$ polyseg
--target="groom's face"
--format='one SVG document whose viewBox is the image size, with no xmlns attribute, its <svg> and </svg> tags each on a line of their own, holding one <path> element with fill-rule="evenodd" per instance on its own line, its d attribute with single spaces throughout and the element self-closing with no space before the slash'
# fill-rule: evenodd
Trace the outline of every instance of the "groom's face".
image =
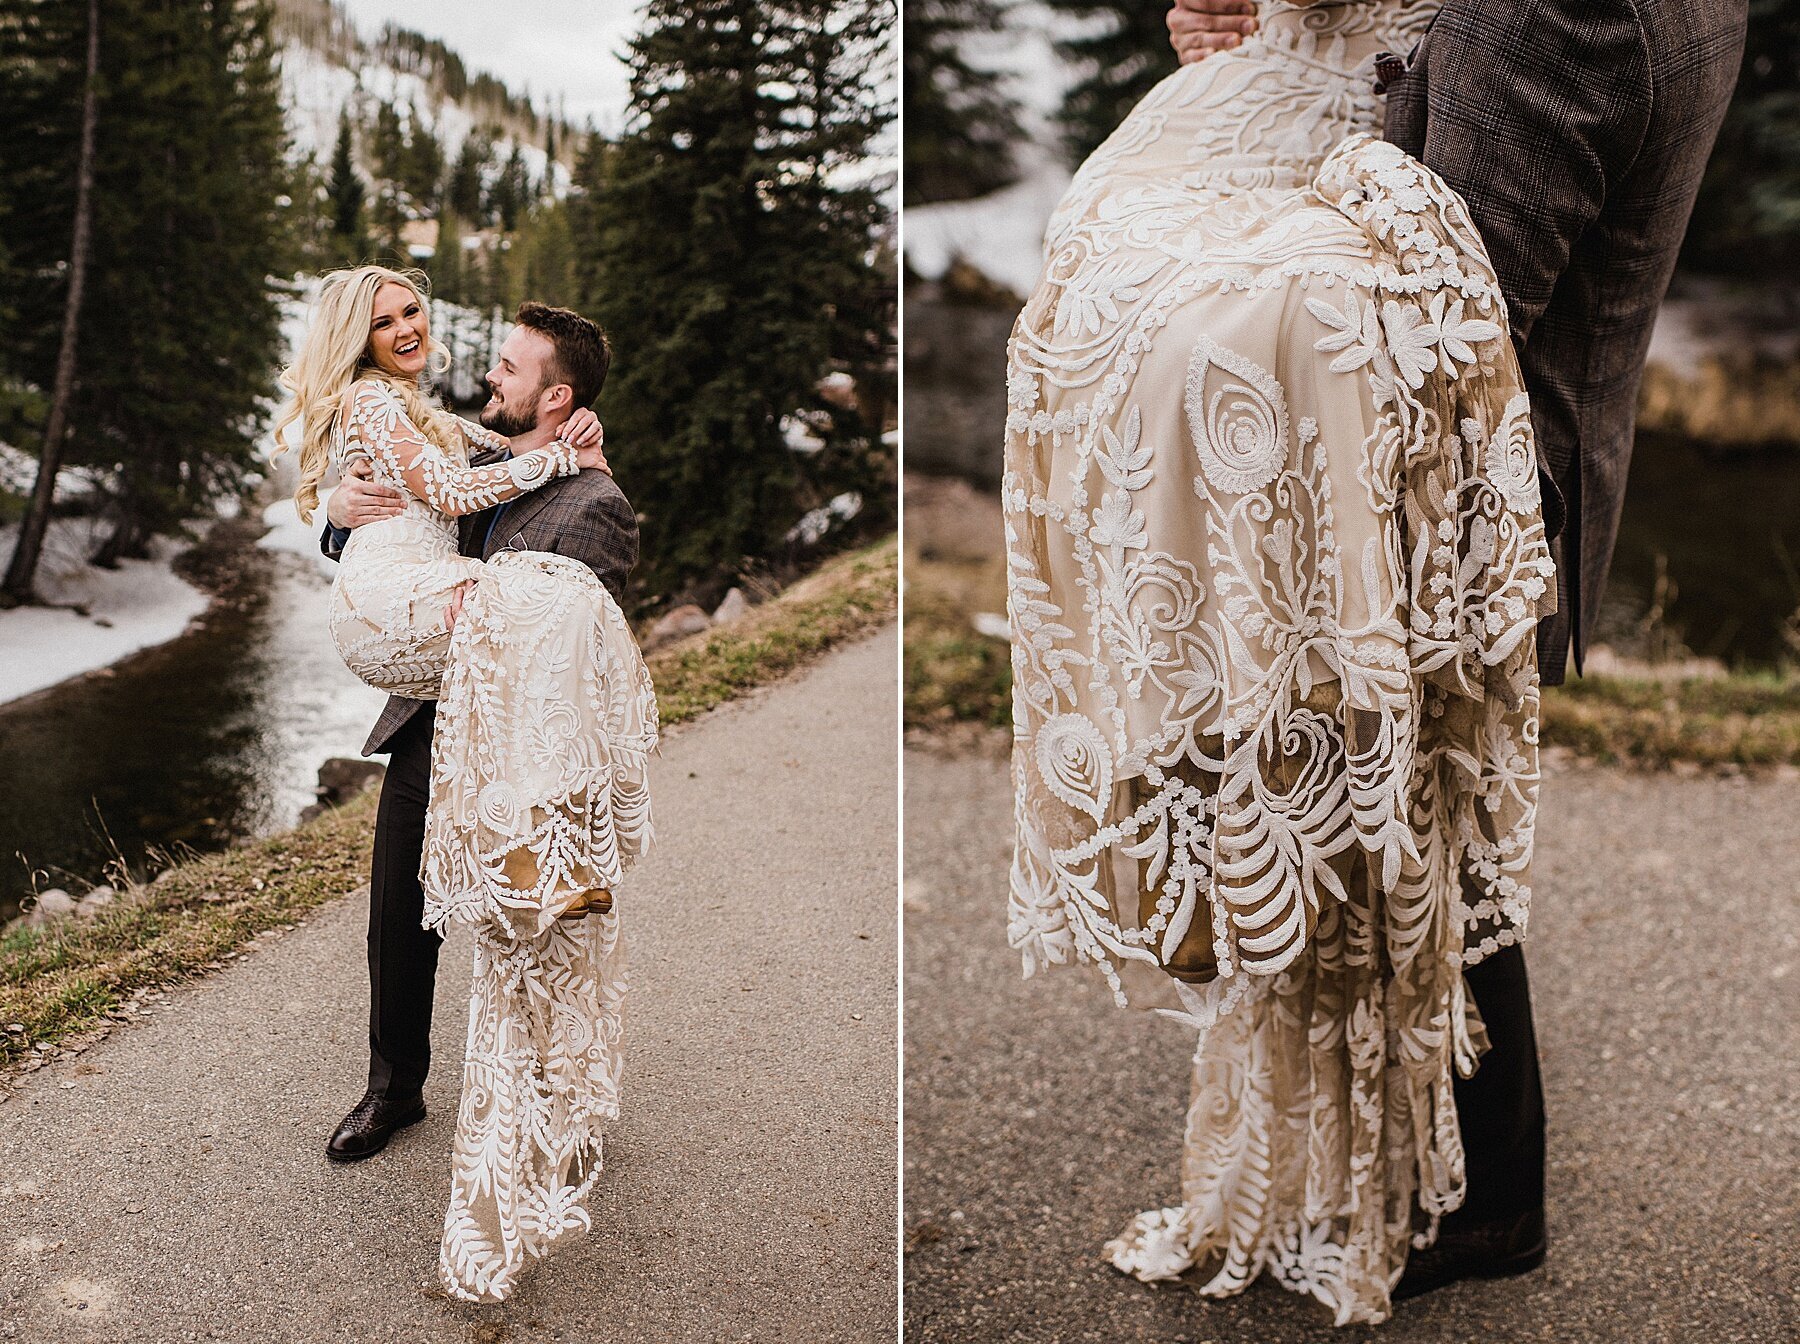
<svg viewBox="0 0 1800 1344">
<path fill-rule="evenodd" d="M 502 344 L 495 365 L 485 376 L 491 395 L 479 418 L 483 426 L 508 437 L 524 434 L 538 427 L 541 417 L 546 413 L 554 348 L 548 336 L 530 328 L 515 327 Z"/>
</svg>

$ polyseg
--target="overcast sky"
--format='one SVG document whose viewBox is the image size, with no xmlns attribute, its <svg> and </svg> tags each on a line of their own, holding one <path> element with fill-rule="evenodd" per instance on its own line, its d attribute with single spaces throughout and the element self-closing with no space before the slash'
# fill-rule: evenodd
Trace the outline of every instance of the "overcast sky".
<svg viewBox="0 0 1800 1344">
<path fill-rule="evenodd" d="M 442 40 L 462 57 L 471 73 L 486 71 L 500 77 L 515 93 L 528 93 L 541 110 L 559 96 L 569 121 L 580 127 L 591 117 L 601 131 L 618 131 L 628 102 L 627 71 L 620 53 L 639 25 L 640 0 L 376 0 L 340 0 L 361 30 L 370 37 L 387 21 Z"/>
</svg>

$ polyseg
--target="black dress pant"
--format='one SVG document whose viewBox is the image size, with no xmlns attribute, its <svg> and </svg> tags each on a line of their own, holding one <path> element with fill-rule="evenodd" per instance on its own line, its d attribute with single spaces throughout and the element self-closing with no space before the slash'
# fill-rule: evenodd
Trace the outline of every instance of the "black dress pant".
<svg viewBox="0 0 1800 1344">
<path fill-rule="evenodd" d="M 369 1091 L 381 1096 L 408 1098 L 419 1094 L 429 1068 L 431 1018 L 441 935 L 421 927 L 424 901 L 420 875 L 436 704 L 426 704 L 389 741 L 390 758 L 379 801 L 372 859 L 368 951 L 371 990 Z"/>
<path fill-rule="evenodd" d="M 1525 963 L 1520 946 L 1503 948 L 1466 972 L 1467 981 L 1487 1028 L 1490 1044 L 1472 1078 L 1455 1080 L 1454 1095 L 1465 1150 L 1468 1193 L 1464 1207 L 1447 1219 L 1445 1225 L 1510 1221 L 1544 1203 L 1545 1113 Z"/>
</svg>

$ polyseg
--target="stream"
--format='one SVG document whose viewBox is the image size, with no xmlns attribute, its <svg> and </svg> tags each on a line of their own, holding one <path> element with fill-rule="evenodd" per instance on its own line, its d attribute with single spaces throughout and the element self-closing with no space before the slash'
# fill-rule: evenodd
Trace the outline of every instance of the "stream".
<svg viewBox="0 0 1800 1344">
<path fill-rule="evenodd" d="M 291 826 L 314 797 L 318 767 L 332 756 L 356 756 L 385 698 L 347 672 L 326 633 L 329 581 L 317 559 L 258 547 L 253 523 L 219 527 L 194 556 L 217 595 L 198 629 L 118 664 L 0 707 L 0 920 L 12 915 L 35 888 L 63 887 L 78 895 L 122 862 L 139 879 L 183 855 L 207 852 Z"/>
</svg>

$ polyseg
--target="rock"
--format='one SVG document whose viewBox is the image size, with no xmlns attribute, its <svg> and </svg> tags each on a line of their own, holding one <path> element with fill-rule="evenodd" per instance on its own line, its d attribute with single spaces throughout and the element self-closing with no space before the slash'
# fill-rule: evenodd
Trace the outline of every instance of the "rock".
<svg viewBox="0 0 1800 1344">
<path fill-rule="evenodd" d="M 647 652 L 689 635 L 705 631 L 711 627 L 711 620 L 703 609 L 693 604 L 684 604 L 673 609 L 653 623 L 643 642 L 643 650 Z"/>
<path fill-rule="evenodd" d="M 387 774 L 387 767 L 378 761 L 367 761 L 354 756 L 334 756 L 319 767 L 319 786 L 312 791 L 318 795 L 320 800 L 301 810 L 301 826 L 345 804 L 358 795 L 374 788 Z M 256 844 L 252 838 L 245 837 L 245 844 Z"/>
<path fill-rule="evenodd" d="M 714 625 L 722 625 L 738 620 L 748 613 L 750 605 L 741 589 L 734 586 L 728 591 L 711 618 Z"/>
<path fill-rule="evenodd" d="M 317 793 L 321 801 L 333 806 L 347 802 L 381 781 L 385 775 L 385 767 L 379 762 L 356 758 L 332 757 L 319 767 Z"/>
<path fill-rule="evenodd" d="M 66 916 L 75 912 L 77 908 L 77 901 L 67 892 L 58 888 L 52 888 L 38 894 L 33 906 L 32 915 L 37 917 L 35 922 L 40 924 L 49 920 Z"/>
<path fill-rule="evenodd" d="M 112 886 L 103 884 L 92 889 L 82 897 L 76 908 L 76 913 L 83 918 L 92 918 L 114 902 L 118 894 L 117 890 Z"/>
<path fill-rule="evenodd" d="M 81 913 L 79 903 L 64 889 L 50 888 L 25 901 L 25 911 L 0 928 L 0 936 L 21 929 L 39 928 L 68 916 Z"/>
<path fill-rule="evenodd" d="M 318 801 L 303 809 L 297 822 L 303 825 L 346 803 L 379 783 L 385 777 L 385 768 L 381 763 L 358 758 L 332 757 L 322 764 L 318 772 L 318 782 L 315 792 Z"/>
</svg>

